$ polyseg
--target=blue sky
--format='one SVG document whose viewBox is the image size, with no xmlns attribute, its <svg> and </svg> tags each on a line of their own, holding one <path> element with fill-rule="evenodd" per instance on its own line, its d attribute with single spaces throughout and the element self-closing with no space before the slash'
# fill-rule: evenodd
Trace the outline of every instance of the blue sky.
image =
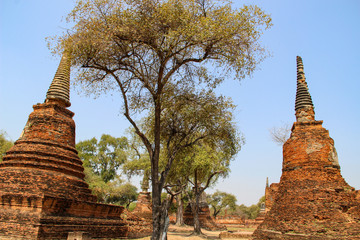
<svg viewBox="0 0 360 240">
<path fill-rule="evenodd" d="M 240 7 L 244 4 L 256 4 L 272 16 L 274 26 L 265 32 L 261 40 L 264 46 L 271 52 L 272 56 L 266 59 L 252 76 L 238 82 L 230 80 L 223 84 L 219 90 L 223 94 L 232 98 L 237 107 L 235 114 L 237 125 L 246 138 L 246 143 L 231 165 L 232 171 L 228 178 L 220 181 L 209 193 L 217 189 L 232 193 L 237 197 L 239 203 L 249 205 L 257 202 L 264 193 L 265 181 L 268 176 L 270 182 L 278 182 L 281 176 L 282 148 L 272 142 L 268 130 L 272 127 L 295 121 L 294 106 L 296 87 L 296 55 L 302 56 L 305 73 L 315 107 L 316 119 L 324 121 L 323 126 L 328 130 L 335 143 L 343 176 L 348 183 L 356 189 L 360 189 L 360 124 L 360 83 L 359 79 L 360 49 L 360 1 L 307 0 L 301 1 L 275 0 L 234 1 L 234 7 Z M 5 130 L 12 140 L 16 140 L 20 135 L 34 104 L 43 102 L 48 88 L 56 71 L 60 59 L 52 56 L 46 45 L 45 37 L 61 34 L 67 27 L 64 18 L 74 6 L 74 0 L 0 0 L 0 130 Z M 129 125 L 121 113 L 121 97 L 116 93 L 94 99 L 80 94 L 73 88 L 71 92 L 71 109 L 75 114 L 77 141 L 101 136 L 103 132 L 115 136 L 122 136 Z"/>
</svg>

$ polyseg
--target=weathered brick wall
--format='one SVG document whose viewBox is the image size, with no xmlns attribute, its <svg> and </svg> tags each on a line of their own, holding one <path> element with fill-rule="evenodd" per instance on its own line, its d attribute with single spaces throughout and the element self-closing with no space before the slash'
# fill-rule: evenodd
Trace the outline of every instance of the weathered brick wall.
<svg viewBox="0 0 360 240">
<path fill-rule="evenodd" d="M 41 215 L 41 210 L 42 202 L 41 198 L 33 196 L 27 196 L 12 194 L 5 194 L 0 192 L 0 239 L 10 239 L 14 240 L 19 239 L 36 239 L 38 234 L 39 228 L 35 223 L 39 223 Z"/>
<path fill-rule="evenodd" d="M 131 239 L 136 238 L 141 238 L 146 236 L 150 236 L 152 233 L 152 219 L 150 218 L 146 218 L 140 217 L 133 213 L 126 210 L 125 210 L 124 214 L 121 216 L 123 216 L 128 228 L 128 231 L 126 236 Z"/>
<path fill-rule="evenodd" d="M 279 184 L 277 183 L 273 183 L 268 187 L 266 187 L 265 192 L 265 213 L 267 213 L 271 208 L 274 203 L 276 196 L 277 190 L 278 192 Z"/>
<path fill-rule="evenodd" d="M 73 113 L 65 108 L 58 105 L 53 103 L 38 104 L 33 106 L 34 110 L 30 115 L 22 136 L 6 154 L 0 164 L 0 189 L 5 192 L 37 194 L 38 195 L 45 194 L 51 196 L 82 200 L 91 201 L 96 201 L 96 197 L 92 195 L 84 178 L 82 163 L 77 154 L 75 147 L 75 124 L 72 118 Z"/>
<path fill-rule="evenodd" d="M 50 197 L 27 196 L 19 194 L 2 194 L 0 197 L 0 239 L 10 239 L 14 240 L 21 239 L 67 239 L 69 232 L 85 232 L 93 238 L 104 239 L 123 237 L 127 236 L 129 227 L 127 222 L 122 219 L 121 215 L 124 209 L 123 207 L 103 204 Z"/>
<path fill-rule="evenodd" d="M 245 224 L 245 220 L 242 217 L 234 215 L 227 215 L 223 216 L 217 216 L 217 218 L 215 220 L 216 223 L 219 224 L 227 226 L 237 225 L 236 226 Z"/>
</svg>

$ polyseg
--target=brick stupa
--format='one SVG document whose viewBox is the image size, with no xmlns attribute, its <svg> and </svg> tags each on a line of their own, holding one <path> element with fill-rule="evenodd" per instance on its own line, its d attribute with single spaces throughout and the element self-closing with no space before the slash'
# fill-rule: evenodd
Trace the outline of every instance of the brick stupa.
<svg viewBox="0 0 360 240">
<path fill-rule="evenodd" d="M 308 240 L 319 239 L 360 239 L 360 205 L 359 192 L 347 184 L 341 174 L 333 139 L 329 135 L 329 131 L 322 127 L 322 121 L 316 121 L 311 97 L 309 93 L 303 69 L 302 59 L 297 56 L 297 88 L 295 108 L 296 114 L 296 121 L 293 125 L 291 135 L 283 147 L 283 163 L 282 174 L 274 202 L 264 221 L 253 234 L 254 239 L 304 239 Z"/>
<path fill-rule="evenodd" d="M 276 194 L 278 190 L 279 186 L 279 184 L 277 183 L 273 183 L 269 185 L 268 179 L 267 177 L 265 192 L 265 214 L 270 211 L 271 208 L 274 203 Z"/>
<path fill-rule="evenodd" d="M 200 196 L 199 203 L 199 211 L 198 213 L 199 221 L 201 228 L 203 228 L 207 230 L 214 231 L 223 230 L 227 228 L 223 225 L 219 224 L 216 223 L 214 218 L 211 215 L 209 206 L 206 199 L 206 193 L 203 191 Z M 185 209 L 183 217 L 184 219 L 184 223 L 187 225 L 193 226 L 194 224 L 194 216 L 192 210 L 192 209 L 190 202 Z"/>
<path fill-rule="evenodd" d="M 77 154 L 75 147 L 75 124 L 72 118 L 74 113 L 67 109 L 70 105 L 69 96 L 70 62 L 68 54 L 64 53 L 57 71 L 50 87 L 47 93 L 45 103 L 32 106 L 34 110 L 30 115 L 22 134 L 11 149 L 6 153 L 0 166 L 0 239 L 84 239 L 88 237 L 99 239 L 117 238 L 126 236 L 128 228 L 120 216 L 123 211 L 124 207 L 96 203 L 96 197 L 91 192 L 84 178 L 82 163 Z"/>
<path fill-rule="evenodd" d="M 152 222 L 152 205 L 151 194 L 148 190 L 149 186 L 149 181 L 148 174 L 144 173 L 144 177 L 141 186 L 142 191 L 139 194 L 137 200 L 136 206 L 132 212 L 134 214 L 139 217 L 144 219 L 145 220 Z"/>
</svg>

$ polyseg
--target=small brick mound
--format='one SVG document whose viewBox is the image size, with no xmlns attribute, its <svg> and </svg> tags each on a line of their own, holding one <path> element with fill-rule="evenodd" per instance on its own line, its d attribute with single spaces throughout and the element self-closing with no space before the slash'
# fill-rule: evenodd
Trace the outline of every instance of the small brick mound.
<svg viewBox="0 0 360 240">
<path fill-rule="evenodd" d="M 150 192 L 140 192 L 138 196 L 138 197 L 135 209 L 131 213 L 141 218 L 143 218 L 152 221 L 152 205 Z"/>
<path fill-rule="evenodd" d="M 219 224 L 216 223 L 214 219 L 210 214 L 210 210 L 208 205 L 203 203 L 200 203 L 199 212 L 199 220 L 201 228 L 203 228 L 210 231 L 215 231 L 224 230 L 227 228 L 223 225 Z M 190 204 L 185 208 L 184 215 L 184 223 L 188 225 L 193 226 L 194 224 L 194 219 Z"/>
</svg>

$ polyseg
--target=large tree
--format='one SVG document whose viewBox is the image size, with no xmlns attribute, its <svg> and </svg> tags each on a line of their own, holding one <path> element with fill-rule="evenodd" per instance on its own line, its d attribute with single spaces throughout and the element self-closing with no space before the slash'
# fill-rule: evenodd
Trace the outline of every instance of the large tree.
<svg viewBox="0 0 360 240">
<path fill-rule="evenodd" d="M 229 170 L 229 163 L 232 158 L 240 148 L 242 141 L 233 122 L 232 111 L 235 107 L 230 100 L 222 96 L 217 97 L 212 91 L 197 91 L 193 88 L 187 88 L 175 94 L 169 91 L 166 95 L 163 104 L 161 127 L 162 150 L 160 156 L 160 169 L 163 174 L 169 174 L 164 187 L 169 194 L 177 198 L 177 203 L 181 203 L 181 195 L 184 191 L 187 185 L 194 182 L 190 180 L 196 175 L 198 179 L 195 184 L 199 194 L 220 175 L 225 176 Z M 131 174 L 138 173 L 142 173 L 150 167 L 136 140 L 136 135 L 132 135 L 131 141 L 135 151 L 131 154 L 133 159 L 125 164 L 127 172 Z M 154 119 L 153 114 L 142 120 L 141 126 L 147 129 L 147 134 L 151 135 Z M 182 215 L 182 206 L 178 206 L 177 220 L 180 220 Z M 170 202 L 166 201 L 161 205 L 166 210 Z M 195 233 L 201 233 L 197 224 Z M 203 184 L 202 189 L 198 188 Z M 196 193 L 194 196 L 200 196 Z"/>
<path fill-rule="evenodd" d="M 240 9 L 232 9 L 230 1 L 202 0 L 79 0 L 68 18 L 76 23 L 73 28 L 57 39 L 60 43 L 56 48 L 62 52 L 65 47 L 72 57 L 72 64 L 78 67 L 76 82 L 81 83 L 90 90 L 98 93 L 109 88 L 117 87 L 120 91 L 123 100 L 124 114 L 140 137 L 147 150 L 151 164 L 151 172 L 153 211 L 153 239 L 159 239 L 161 230 L 161 192 L 168 174 L 159 172 L 159 161 L 161 146 L 161 121 L 163 108 L 162 103 L 170 85 L 179 89 L 185 86 L 192 85 L 199 86 L 199 76 L 206 81 L 202 83 L 212 88 L 220 83 L 228 76 L 240 79 L 254 71 L 256 66 L 264 58 L 264 50 L 258 42 L 263 30 L 271 25 L 271 18 L 256 6 L 245 6 Z M 154 115 L 153 132 L 151 136 L 147 136 L 135 122 L 136 112 L 149 111 Z"/>
</svg>

